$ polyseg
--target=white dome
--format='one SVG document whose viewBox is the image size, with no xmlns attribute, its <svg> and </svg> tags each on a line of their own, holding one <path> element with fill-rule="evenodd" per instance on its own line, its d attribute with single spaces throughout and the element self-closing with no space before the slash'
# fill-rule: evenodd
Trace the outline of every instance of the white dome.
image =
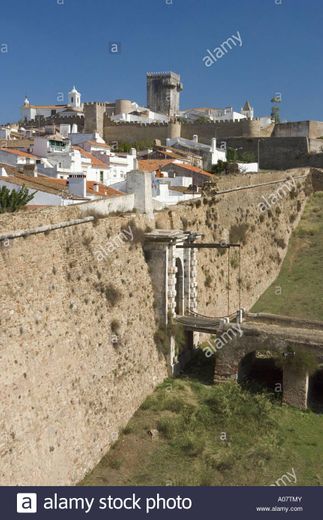
<svg viewBox="0 0 323 520">
<path fill-rule="evenodd" d="M 74 85 L 73 88 L 69 93 L 70 94 L 79 94 L 79 93 L 76 89 Z"/>
</svg>

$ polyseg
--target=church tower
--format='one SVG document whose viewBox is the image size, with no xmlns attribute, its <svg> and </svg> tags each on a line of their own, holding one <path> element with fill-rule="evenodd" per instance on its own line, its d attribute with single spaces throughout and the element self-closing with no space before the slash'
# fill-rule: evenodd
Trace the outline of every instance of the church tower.
<svg viewBox="0 0 323 520">
<path fill-rule="evenodd" d="M 81 95 L 76 89 L 74 85 L 73 88 L 68 94 L 68 105 L 73 108 L 76 109 L 80 109 L 82 108 L 81 103 Z"/>
<path fill-rule="evenodd" d="M 254 110 L 251 106 L 249 102 L 250 101 L 246 101 L 242 109 L 241 108 L 241 113 L 247 117 L 248 119 L 252 120 L 254 117 Z"/>
</svg>

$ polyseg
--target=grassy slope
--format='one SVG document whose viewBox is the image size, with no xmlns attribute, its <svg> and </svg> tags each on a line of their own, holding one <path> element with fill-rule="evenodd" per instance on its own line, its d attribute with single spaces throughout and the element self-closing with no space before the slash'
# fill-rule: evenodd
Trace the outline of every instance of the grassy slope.
<svg viewBox="0 0 323 520">
<path fill-rule="evenodd" d="M 303 412 L 280 404 L 269 396 L 262 394 L 255 395 L 234 384 L 215 386 L 203 384 L 190 377 L 186 379 L 169 380 L 161 385 L 136 413 L 114 446 L 82 484 L 91 485 L 270 485 L 287 472 L 295 472 L 298 485 L 323 485 L 323 417 L 310 412 Z M 159 429 L 159 437 L 154 441 L 147 432 L 152 429 Z"/>
<path fill-rule="evenodd" d="M 166 381 L 149 397 L 133 417 L 115 445 L 83 483 L 85 485 L 269 485 L 288 472 L 296 471 L 297 485 L 323 485 L 323 415 L 317 415 L 310 411 L 305 412 L 282 405 L 271 396 L 264 394 L 255 395 L 235 385 L 228 384 L 215 387 L 199 380 L 194 373 L 184 378 Z M 323 319 L 323 194 L 316 194 L 308 203 L 299 227 L 291 240 L 289 250 L 280 275 L 255 306 L 254 310 L 294 315 L 315 319 Z M 154 441 L 147 432 L 153 429 L 159 430 L 158 436 Z M 209 364 L 200 371 L 205 377 L 207 370 L 213 371 Z M 282 288 L 281 295 L 274 294 L 278 285 Z"/>
<path fill-rule="evenodd" d="M 254 312 L 272 312 L 278 314 L 291 315 L 311 319 L 323 320 L 323 193 L 317 193 L 308 201 L 301 221 L 290 242 L 287 255 L 284 262 L 279 276 L 263 295 L 253 308 Z"/>
</svg>

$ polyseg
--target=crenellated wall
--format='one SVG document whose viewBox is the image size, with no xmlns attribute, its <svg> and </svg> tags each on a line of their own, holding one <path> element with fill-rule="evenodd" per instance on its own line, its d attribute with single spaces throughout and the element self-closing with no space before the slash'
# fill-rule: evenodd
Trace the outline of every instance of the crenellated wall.
<svg viewBox="0 0 323 520">
<path fill-rule="evenodd" d="M 137 214 L 109 217 L 24 238 L 3 240 L 0 249 L 1 330 L 0 345 L 0 419 L 1 485 L 65 485 L 77 483 L 102 457 L 144 399 L 167 375 L 165 358 L 155 345 L 154 336 L 157 329 L 152 283 L 142 247 L 143 233 L 153 228 L 193 230 L 203 234 L 205 241 L 217 241 L 229 239 L 243 243 L 241 255 L 241 304 L 248 309 L 276 277 L 287 249 L 289 237 L 302 212 L 307 195 L 312 191 L 308 169 L 294 171 L 220 178 L 217 183 L 215 196 L 210 187 L 200 201 L 186 203 L 155 214 L 155 222 Z M 226 312 L 228 299 L 227 256 L 216 251 L 201 250 L 197 253 L 198 267 L 198 311 L 211 316 Z M 57 209 L 50 208 L 0 216 L 0 234 L 80 218 L 78 207 Z M 294 180 L 296 188 L 265 213 L 260 212 L 259 204 L 285 183 L 288 173 L 301 179 Z M 238 305 L 239 260 L 233 255 L 230 259 L 230 311 Z"/>
<path fill-rule="evenodd" d="M 271 135 L 274 125 L 271 125 L 266 128 L 262 128 L 260 119 L 233 121 L 224 121 L 214 122 L 210 121 L 202 122 L 178 122 L 146 124 L 129 122 L 114 122 L 106 115 L 104 119 L 104 138 L 107 142 L 112 141 L 124 142 L 151 141 L 158 139 L 164 141 L 169 137 L 183 137 L 188 139 L 192 139 L 193 135 L 199 135 L 199 142 L 210 144 L 213 137 L 221 138 L 236 137 L 266 137 Z"/>
</svg>

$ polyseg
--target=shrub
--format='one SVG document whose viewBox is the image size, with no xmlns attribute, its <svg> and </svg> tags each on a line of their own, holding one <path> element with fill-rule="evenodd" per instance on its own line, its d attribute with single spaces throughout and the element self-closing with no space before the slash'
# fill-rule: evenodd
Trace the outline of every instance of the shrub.
<svg viewBox="0 0 323 520">
<path fill-rule="evenodd" d="M 101 294 L 105 296 L 106 299 L 112 307 L 113 307 L 119 303 L 122 297 L 122 293 L 110 283 L 106 286 L 102 283 L 100 283 L 96 285 L 96 287 L 100 292 Z"/>
<path fill-rule="evenodd" d="M 126 435 L 133 433 L 134 430 L 133 429 L 130 425 L 127 425 L 122 431 L 123 434 Z"/>
<path fill-rule="evenodd" d="M 171 337 L 174 337 L 176 353 L 179 354 L 182 350 L 186 342 L 186 338 L 184 328 L 181 324 L 174 323 L 170 317 L 168 326 L 159 326 L 157 330 L 154 335 L 154 340 L 159 350 L 166 355 L 168 351 L 169 342 Z"/>
<path fill-rule="evenodd" d="M 167 439 L 171 439 L 174 435 L 176 431 L 176 420 L 173 419 L 168 417 L 162 417 L 157 423 L 157 427 L 158 431 L 164 435 Z"/>
<path fill-rule="evenodd" d="M 204 440 L 201 436 L 197 436 L 189 432 L 185 432 L 181 437 L 179 441 L 179 445 L 182 451 L 187 455 L 191 457 L 195 457 L 199 455 L 203 452 L 205 444 Z"/>
<path fill-rule="evenodd" d="M 209 287 L 207 288 L 211 287 L 212 278 L 210 274 L 207 274 L 205 278 L 205 282 L 204 283 L 205 287 Z"/>
<path fill-rule="evenodd" d="M 238 268 L 239 264 L 239 263 L 237 255 L 230 257 L 230 264 L 233 269 L 234 269 Z"/>
<path fill-rule="evenodd" d="M 247 223 L 242 223 L 240 224 L 232 225 L 230 230 L 229 237 L 231 243 L 240 243 L 245 244 L 246 242 L 246 236 L 249 226 Z"/>
<path fill-rule="evenodd" d="M 116 469 L 116 470 L 120 469 L 121 465 L 121 460 L 116 458 L 114 458 L 109 461 L 109 465 L 112 469 Z"/>
<path fill-rule="evenodd" d="M 281 239 L 275 239 L 275 241 L 278 247 L 282 248 L 283 249 L 287 248 L 286 247 L 286 244 L 284 239 L 280 238 Z"/>
<path fill-rule="evenodd" d="M 91 243 L 93 240 L 93 236 L 85 236 L 82 241 L 82 243 L 85 247 L 89 247 Z"/>
<path fill-rule="evenodd" d="M 28 189 L 24 184 L 18 192 L 14 189 L 11 190 L 4 186 L 0 188 L 0 213 L 13 212 L 17 211 L 24 206 L 28 204 L 34 197 L 37 192 L 30 193 Z"/>
<path fill-rule="evenodd" d="M 175 397 L 170 397 L 166 399 L 164 403 L 163 408 L 165 410 L 171 411 L 177 413 L 181 412 L 185 406 L 184 402 L 179 398 Z"/>
<path fill-rule="evenodd" d="M 185 231 L 186 231 L 188 227 L 188 219 L 184 217 L 181 217 L 182 224 L 184 232 Z"/>
<path fill-rule="evenodd" d="M 111 331 L 112 333 L 117 334 L 120 330 L 120 323 L 117 319 L 113 319 L 110 325 Z"/>
<path fill-rule="evenodd" d="M 129 232 L 129 226 L 130 228 L 133 236 L 132 241 L 133 245 L 138 243 L 143 244 L 144 240 L 145 231 L 142 228 L 138 227 L 134 219 L 132 219 L 127 227 L 128 228 L 122 228 L 121 231 L 125 230 Z M 149 228 L 150 230 L 151 232 L 151 228 Z"/>
<path fill-rule="evenodd" d="M 157 346 L 158 350 L 160 350 L 165 356 L 168 352 L 168 348 L 169 338 L 167 330 L 167 328 L 163 326 L 159 326 L 155 333 L 154 334 L 154 340 Z"/>
</svg>

